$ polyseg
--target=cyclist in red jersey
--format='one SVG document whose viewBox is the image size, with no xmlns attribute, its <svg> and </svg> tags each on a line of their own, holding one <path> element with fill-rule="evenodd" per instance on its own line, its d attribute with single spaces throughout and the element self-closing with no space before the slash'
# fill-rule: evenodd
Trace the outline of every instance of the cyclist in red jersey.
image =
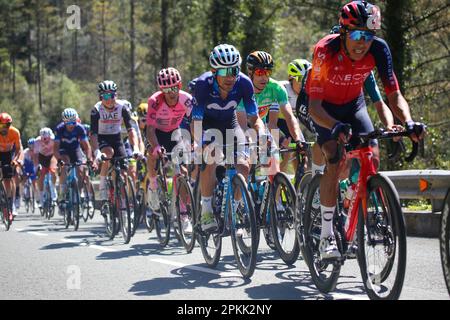
<svg viewBox="0 0 450 320">
<path fill-rule="evenodd" d="M 327 36 L 318 42 L 314 51 L 311 74 L 305 87 L 310 98 L 309 103 L 309 111 L 314 123 L 317 134 L 317 140 L 326 159 L 326 169 L 320 183 L 320 196 L 322 219 L 321 241 L 319 247 L 322 259 L 334 259 L 340 257 L 333 232 L 333 226 L 332 222 L 336 204 L 336 196 L 338 189 L 338 164 L 341 156 L 338 150 L 338 143 L 350 143 L 354 145 L 358 144 L 357 139 L 351 139 L 352 130 L 355 134 L 373 131 L 374 128 L 367 111 L 362 90 L 364 82 L 375 66 L 380 75 L 390 107 L 396 117 L 402 121 L 414 141 L 421 139 L 424 133 L 417 135 L 413 132 L 424 132 L 424 125 L 413 121 L 411 117 L 409 106 L 400 91 L 393 67 L 391 52 L 385 41 L 375 36 L 376 31 L 381 28 L 381 15 L 378 7 L 365 1 L 352 1 L 343 7 L 340 14 L 340 34 Z M 374 161 L 376 168 L 379 163 L 379 152 L 376 139 L 370 143 L 374 148 Z M 394 123 L 389 123 L 388 129 L 394 127 Z"/>
</svg>

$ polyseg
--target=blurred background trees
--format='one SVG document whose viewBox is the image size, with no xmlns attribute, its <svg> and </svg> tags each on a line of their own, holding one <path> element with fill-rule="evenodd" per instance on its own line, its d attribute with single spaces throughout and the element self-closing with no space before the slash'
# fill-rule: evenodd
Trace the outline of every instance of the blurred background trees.
<svg viewBox="0 0 450 320">
<path fill-rule="evenodd" d="M 287 79 L 286 65 L 295 58 L 310 58 L 315 43 L 328 33 L 332 26 L 337 24 L 339 10 L 346 1 L 318 0 L 146 0 L 93 0 L 77 0 L 75 4 L 80 8 L 80 29 L 69 29 L 66 23 L 73 13 L 67 9 L 74 3 L 66 0 L 0 0 L 0 96 L 0 111 L 11 112 L 15 124 L 23 133 L 23 143 L 28 137 L 36 136 L 42 126 L 55 127 L 64 108 L 73 107 L 79 111 L 83 121 L 88 121 L 91 107 L 98 101 L 96 86 L 102 79 L 112 79 L 119 85 L 120 97 L 130 100 L 135 105 L 146 100 L 156 89 L 155 76 L 162 67 L 173 66 L 180 70 L 185 83 L 209 69 L 208 56 L 212 48 L 219 43 L 232 43 L 239 49 L 244 58 L 253 50 L 266 50 L 273 55 L 276 65 L 273 77 L 279 80 Z M 429 134 L 422 148 L 422 155 L 412 167 L 450 169 L 450 153 L 445 146 L 450 145 L 449 70 L 450 4 L 445 0 L 386 0 L 373 2 L 381 7 L 383 22 L 382 36 L 389 44 L 394 57 L 394 67 L 403 92 L 410 104 L 414 118 L 429 124 Z M 389 163 L 384 159 L 384 166 L 392 169 L 408 167 L 402 162 Z M 373 109 L 369 107 L 374 123 L 379 123 Z"/>
</svg>

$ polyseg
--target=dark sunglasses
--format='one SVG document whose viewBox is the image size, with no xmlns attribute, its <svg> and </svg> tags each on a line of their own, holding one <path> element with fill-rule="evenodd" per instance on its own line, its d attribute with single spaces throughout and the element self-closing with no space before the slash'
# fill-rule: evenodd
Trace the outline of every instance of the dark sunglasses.
<svg viewBox="0 0 450 320">
<path fill-rule="evenodd" d="M 108 100 L 116 98 L 115 97 L 115 93 L 103 93 L 105 94 L 101 94 L 101 98 L 104 100 L 108 101 Z"/>
<path fill-rule="evenodd" d="M 366 41 L 364 42 L 368 42 L 372 41 L 375 35 L 373 32 L 362 30 L 349 30 L 348 33 L 351 40 L 355 41 L 359 41 L 363 39 Z"/>
<path fill-rule="evenodd" d="M 240 71 L 240 68 L 238 67 L 232 67 L 230 68 L 221 68 L 216 70 L 216 75 L 219 76 L 225 77 L 227 76 L 231 76 L 235 77 L 239 75 Z"/>
</svg>

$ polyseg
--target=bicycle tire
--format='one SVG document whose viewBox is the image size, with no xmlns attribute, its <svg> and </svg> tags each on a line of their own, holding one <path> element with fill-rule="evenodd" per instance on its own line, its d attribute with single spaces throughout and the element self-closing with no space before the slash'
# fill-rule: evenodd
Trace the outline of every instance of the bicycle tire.
<svg viewBox="0 0 450 320">
<path fill-rule="evenodd" d="M 445 199 L 444 204 L 443 210 L 441 215 L 440 228 L 439 241 L 440 239 L 440 247 L 441 261 L 445 282 L 450 296 L 450 190 L 449 190 Z"/>
<path fill-rule="evenodd" d="M 74 227 L 74 231 L 77 231 L 79 227 L 80 217 L 80 197 L 79 193 L 78 184 L 76 181 L 73 181 L 71 186 L 72 190 L 71 206 L 72 210 L 72 220 Z"/>
<path fill-rule="evenodd" d="M 279 172 L 275 176 L 273 182 L 273 189 L 270 195 L 270 210 L 272 210 L 271 215 L 271 226 L 274 243 L 277 251 L 283 261 L 288 265 L 293 265 L 298 258 L 300 252 L 295 225 L 296 199 L 296 193 L 291 181 L 288 178 L 285 173 Z M 275 197 L 279 188 L 283 189 L 285 199 L 281 199 L 288 205 L 284 206 L 282 211 L 277 209 L 274 197 Z M 286 247 L 282 244 L 286 242 L 286 233 L 287 229 L 290 235 L 291 241 Z"/>
<path fill-rule="evenodd" d="M 7 230 L 8 232 L 12 223 L 12 222 L 10 218 L 10 204 L 6 194 L 6 190 L 4 188 L 3 183 L 0 182 L 0 196 L 2 208 L 1 207 L 2 213 L 2 223 L 4 224 L 6 232 Z"/>
<path fill-rule="evenodd" d="M 249 279 L 253 275 L 256 266 L 257 246 L 257 233 L 259 230 L 256 223 L 256 218 L 254 210 L 254 205 L 251 197 L 249 193 L 247 184 L 242 174 L 236 174 L 232 180 L 232 194 L 234 195 L 234 190 L 240 190 L 244 204 L 248 212 L 241 223 L 237 224 L 232 223 L 231 228 L 231 237 L 234 254 L 240 273 L 245 279 Z M 237 235 L 238 230 L 242 230 L 242 232 L 247 234 L 250 241 L 249 245 L 243 241 L 244 235 Z M 233 222 L 237 221 L 237 212 L 230 212 L 232 217 Z M 229 203 L 228 207 L 230 211 L 234 206 Z M 241 226 L 242 223 L 244 228 L 236 228 L 236 226 Z"/>
<path fill-rule="evenodd" d="M 84 194 L 84 198 L 83 196 L 82 198 L 80 194 L 81 213 L 82 212 L 81 216 L 83 220 L 86 223 L 88 221 L 89 217 L 89 197 L 87 187 L 85 183 L 83 181 L 81 189 L 81 194 Z"/>
<path fill-rule="evenodd" d="M 120 230 L 122 234 L 125 244 L 129 244 L 131 237 L 131 214 L 129 198 L 127 189 L 124 181 L 120 180 L 116 177 L 116 209 L 118 213 L 119 219 Z M 122 207 L 123 204 L 125 204 L 125 208 Z M 122 197 L 124 198 L 122 203 Z"/>
<path fill-rule="evenodd" d="M 375 300 L 391 300 L 399 298 L 402 290 L 405 275 L 407 254 L 406 241 L 406 228 L 398 194 L 393 184 L 388 178 L 381 174 L 377 174 L 368 178 L 367 185 L 367 201 L 368 207 L 371 202 L 370 195 L 374 191 L 378 193 L 376 200 L 378 200 L 374 207 L 375 212 L 379 211 L 379 202 L 381 199 L 382 204 L 390 206 L 387 210 L 383 210 L 384 214 L 382 224 L 379 214 L 375 216 L 372 212 L 368 212 L 365 218 L 361 203 L 359 203 L 359 209 L 357 237 L 358 247 L 358 261 L 360 268 L 363 282 L 366 292 L 370 299 Z M 387 262 L 379 272 L 374 271 L 371 265 L 367 266 L 367 259 L 369 255 L 366 249 L 366 244 L 375 250 L 377 242 L 383 244 L 383 253 L 387 258 Z M 397 271 L 394 275 L 392 288 L 386 293 L 388 288 L 385 284 L 392 274 L 392 271 Z M 370 243 L 367 236 L 367 226 L 370 226 L 370 234 L 374 233 Z M 386 244 L 394 243 L 394 247 L 390 244 L 386 250 Z M 375 225 L 369 219 L 378 221 Z M 396 258 L 398 263 L 394 269 L 394 265 Z M 381 265 L 377 263 L 374 267 L 378 267 Z M 389 225 L 385 226 L 385 220 Z M 373 254 L 378 257 L 384 256 Z M 380 241 L 376 237 L 382 238 Z"/>
<path fill-rule="evenodd" d="M 321 226 L 322 219 L 321 216 L 320 208 L 313 208 L 313 201 L 314 197 L 319 191 L 322 174 L 316 174 L 310 183 L 306 199 L 306 204 L 304 217 L 305 244 L 304 247 L 303 257 L 310 271 L 311 277 L 318 290 L 325 294 L 335 289 L 338 278 L 339 278 L 341 267 L 339 263 L 333 263 L 321 260 L 320 257 L 319 249 Z M 331 266 L 331 270 L 326 269 Z M 337 236 L 335 240 L 339 240 Z M 337 234 L 336 229 L 334 234 Z"/>
<path fill-rule="evenodd" d="M 305 241 L 304 236 L 304 218 L 303 218 L 305 210 L 306 204 L 306 198 L 309 185 L 313 177 L 311 171 L 305 173 L 298 184 L 296 191 L 297 198 L 296 209 L 295 222 L 298 242 L 302 257 L 304 256 L 304 245 Z"/>
<path fill-rule="evenodd" d="M 139 207 L 137 203 L 137 201 L 134 183 L 131 177 L 132 176 L 128 176 L 128 190 L 130 209 L 130 213 L 131 233 L 131 237 L 133 237 L 137 229 L 139 222 L 139 215 L 140 217 L 139 210 L 140 212 Z"/>
<path fill-rule="evenodd" d="M 180 240 L 185 248 L 187 253 L 191 253 L 195 245 L 196 234 L 194 227 L 190 235 L 187 235 L 183 229 L 182 219 L 181 212 L 180 203 L 181 199 L 181 190 L 185 190 L 183 191 L 186 192 L 186 203 L 184 203 L 185 213 L 191 225 L 194 226 L 196 222 L 195 217 L 195 209 L 194 198 L 191 187 L 189 183 L 184 176 L 177 177 L 177 182 L 175 207 L 177 219 L 178 224 L 180 232 Z"/>
<path fill-rule="evenodd" d="M 31 189 L 31 194 L 30 192 L 31 196 L 30 198 L 31 204 L 31 211 L 33 215 L 35 212 L 35 206 L 36 208 L 35 203 L 36 205 L 35 197 L 35 193 L 33 185 L 30 189 Z"/>
</svg>

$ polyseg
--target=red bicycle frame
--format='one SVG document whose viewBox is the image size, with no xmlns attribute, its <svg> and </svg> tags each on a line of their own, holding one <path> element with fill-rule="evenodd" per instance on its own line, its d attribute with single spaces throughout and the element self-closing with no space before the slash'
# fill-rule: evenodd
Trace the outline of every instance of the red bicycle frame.
<svg viewBox="0 0 450 320">
<path fill-rule="evenodd" d="M 351 199 L 350 208 L 349 206 L 350 220 L 348 229 L 346 232 L 345 237 L 347 242 L 352 242 L 354 237 L 358 221 L 359 201 L 361 199 L 365 219 L 367 212 L 367 200 L 366 196 L 367 188 L 367 182 L 369 178 L 377 173 L 372 160 L 373 158 L 373 148 L 369 146 L 368 147 L 364 147 L 344 153 L 343 159 L 340 164 L 340 168 L 344 167 L 349 159 L 357 159 L 360 164 L 360 170 L 355 188 L 355 196 Z"/>
</svg>

